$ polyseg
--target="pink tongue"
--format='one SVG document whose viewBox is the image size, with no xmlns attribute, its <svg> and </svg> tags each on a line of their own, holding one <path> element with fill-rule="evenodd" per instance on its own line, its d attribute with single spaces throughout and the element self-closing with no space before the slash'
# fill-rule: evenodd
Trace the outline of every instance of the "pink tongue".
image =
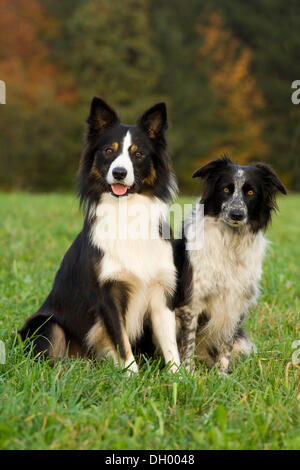
<svg viewBox="0 0 300 470">
<path fill-rule="evenodd" d="M 121 196 L 127 193 L 128 188 L 129 187 L 121 184 L 114 184 L 112 185 L 111 186 L 112 190 L 115 195 L 120 196 Z"/>
</svg>

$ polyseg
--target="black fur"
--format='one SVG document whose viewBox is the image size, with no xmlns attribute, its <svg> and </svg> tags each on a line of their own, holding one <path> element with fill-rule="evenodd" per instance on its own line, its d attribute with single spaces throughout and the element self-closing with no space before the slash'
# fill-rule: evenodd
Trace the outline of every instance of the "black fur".
<svg viewBox="0 0 300 470">
<path fill-rule="evenodd" d="M 275 198 L 278 191 L 286 195 L 286 189 L 272 169 L 268 165 L 261 163 L 255 163 L 248 166 L 240 166 L 232 162 L 226 154 L 224 157 L 212 161 L 196 171 L 193 175 L 193 178 L 200 177 L 204 182 L 201 200 L 200 202 L 204 205 L 204 215 L 217 216 L 220 214 L 222 205 L 231 195 L 234 188 L 234 176 L 237 170 L 241 169 L 244 171 L 246 179 L 243 189 L 243 196 L 247 208 L 249 224 L 254 233 L 265 229 L 271 220 L 271 215 L 272 211 L 277 209 Z M 254 194 L 250 197 L 246 195 L 249 190 L 253 190 Z M 224 187 L 228 187 L 230 191 L 228 194 L 224 193 Z"/>
<path fill-rule="evenodd" d="M 98 203 L 102 193 L 112 191 L 105 180 L 107 168 L 118 155 L 117 152 L 109 158 L 104 157 L 104 149 L 110 146 L 112 142 L 120 142 L 130 128 L 133 134 L 133 141 L 143 153 L 143 158 L 136 160 L 135 173 L 136 180 L 135 185 L 127 193 L 141 193 L 153 197 L 155 196 L 165 201 L 169 201 L 172 196 L 172 175 L 164 132 L 167 128 L 167 119 L 165 103 L 159 103 L 144 113 L 137 121 L 137 126 L 122 125 L 115 112 L 102 100 L 95 97 L 92 102 L 90 114 L 87 120 L 89 127 L 87 139 L 82 154 L 77 180 L 77 192 L 80 198 L 80 202 L 86 207 L 92 203 Z M 152 164 L 156 174 L 155 184 L 149 184 L 145 182 L 151 169 Z M 149 127 L 151 123 L 157 125 L 153 129 Z M 93 166 L 97 171 L 91 171 Z"/>
<path fill-rule="evenodd" d="M 127 193 L 136 193 L 159 198 L 164 201 L 170 200 L 174 188 L 164 132 L 168 126 L 165 103 L 160 103 L 145 112 L 138 120 L 136 126 L 123 125 L 114 110 L 99 98 L 94 98 L 91 104 L 90 114 L 87 120 L 88 126 L 87 138 L 81 157 L 77 180 L 77 192 L 86 212 L 83 228 L 65 255 L 56 276 L 50 293 L 42 305 L 35 314 L 29 317 L 20 331 L 21 339 L 31 338 L 33 342 L 33 350 L 35 354 L 48 354 L 51 340 L 51 327 L 56 324 L 62 327 L 71 350 L 73 342 L 82 356 L 89 354 L 86 342 L 86 335 L 99 320 L 105 327 L 109 339 L 124 359 L 126 355 L 122 337 L 122 316 L 126 310 L 130 288 L 123 282 L 109 281 L 101 284 L 97 275 L 103 254 L 101 250 L 92 245 L 90 239 L 90 232 L 94 219 L 90 212 L 91 207 L 100 202 L 102 194 L 113 191 L 105 178 L 112 161 L 119 155 L 118 146 L 130 128 L 133 144 L 138 148 L 139 154 L 130 156 L 133 162 L 135 181 Z"/>
<path fill-rule="evenodd" d="M 204 206 L 204 215 L 217 218 L 221 215 L 223 203 L 229 200 L 234 191 L 235 176 L 238 170 L 243 170 L 244 182 L 241 189 L 239 199 L 245 210 L 245 222 L 254 233 L 265 229 L 270 221 L 272 211 L 276 209 L 275 195 L 278 190 L 286 195 L 286 190 L 272 169 L 267 165 L 260 163 L 244 166 L 240 166 L 232 162 L 228 156 L 223 157 L 212 161 L 195 172 L 193 177 L 200 177 L 204 182 L 201 202 Z M 194 253 L 186 250 L 187 241 L 184 235 L 174 242 L 174 260 L 178 275 L 175 295 L 173 301 L 173 308 L 176 312 L 178 328 L 177 340 L 182 361 L 189 360 L 188 351 L 194 351 L 194 341 L 192 333 L 197 329 L 198 332 L 203 330 L 209 321 L 209 312 L 193 312 L 188 309 L 191 301 L 194 289 L 201 293 L 201 286 L 193 286 L 193 271 L 190 260 Z M 148 329 L 139 344 L 140 352 L 151 354 L 151 335 Z M 213 362 L 217 360 L 219 354 L 218 347 L 214 346 L 207 352 Z M 233 341 L 247 337 L 243 329 L 239 325 Z M 196 327 L 191 330 L 191 322 L 194 314 L 199 315 Z M 232 344 L 226 346 L 231 355 Z M 228 186 L 229 192 L 223 192 Z M 241 322 L 243 318 L 243 312 L 241 312 Z M 247 193 L 251 190 L 251 196 Z M 189 334 L 192 339 L 189 341 Z M 152 343 L 152 350 L 155 349 Z"/>
<path fill-rule="evenodd" d="M 186 248 L 186 240 L 184 234 L 182 237 L 175 240 L 173 245 L 174 261 L 176 268 L 177 272 L 177 276 L 176 291 L 173 300 L 173 309 L 178 308 L 186 304 L 190 301 L 192 293 L 192 269 L 189 258 Z"/>
<path fill-rule="evenodd" d="M 257 163 L 246 166 L 241 166 L 234 163 L 226 156 L 212 161 L 196 171 L 192 177 L 200 177 L 204 183 L 200 202 L 204 205 L 204 225 L 212 217 L 216 224 L 214 230 L 219 230 L 219 236 L 221 240 L 225 232 L 227 242 L 231 237 L 243 246 L 243 237 L 250 235 L 249 242 L 253 243 L 259 231 L 265 230 L 271 220 L 272 211 L 277 208 L 275 197 L 278 191 L 286 194 L 285 188 L 271 168 L 265 164 Z M 176 315 L 179 324 L 178 333 L 178 343 L 182 361 L 188 364 L 194 351 L 195 342 L 199 342 L 200 347 L 197 353 L 202 359 L 206 354 L 210 359 L 210 364 L 220 361 L 220 366 L 226 369 L 226 363 L 230 364 L 233 348 L 236 343 L 238 352 L 242 350 L 248 354 L 253 346 L 241 326 L 243 320 L 248 310 L 247 302 L 254 302 L 256 289 L 251 281 L 239 287 L 246 311 L 236 311 L 234 316 L 237 323 L 232 328 L 233 333 L 227 334 L 226 339 L 221 329 L 213 338 L 208 330 L 211 312 L 205 308 L 212 308 L 212 303 L 221 293 L 224 306 L 226 302 L 226 295 L 230 289 L 224 280 L 218 284 L 214 277 L 218 278 L 220 266 L 214 266 L 215 258 L 206 259 L 211 266 L 210 277 L 212 285 L 211 292 L 208 284 L 202 286 L 200 281 L 205 273 L 201 271 L 202 277 L 196 277 L 197 268 L 201 269 L 201 262 L 205 247 L 205 243 L 201 251 L 190 251 L 188 255 L 184 253 L 185 245 L 184 240 L 176 245 L 175 256 L 177 269 L 183 273 L 190 262 L 193 268 L 189 268 L 193 289 L 191 301 L 175 303 Z M 175 298 L 180 300 L 181 288 L 180 284 Z M 237 260 L 242 257 L 235 245 L 234 249 L 238 255 Z M 199 298 L 205 310 L 199 311 Z M 235 274 L 233 272 L 231 281 L 234 285 Z M 205 237 L 209 237 L 210 231 L 205 231 Z M 239 345 L 240 339 L 244 339 L 244 345 Z M 215 317 L 219 313 L 213 309 Z M 224 250 L 228 249 L 224 242 Z M 257 276 L 256 284 L 260 281 Z M 198 206 L 193 207 L 196 212 Z M 191 272 L 195 267 L 195 273 Z M 197 325 L 194 319 L 198 319 Z"/>
</svg>

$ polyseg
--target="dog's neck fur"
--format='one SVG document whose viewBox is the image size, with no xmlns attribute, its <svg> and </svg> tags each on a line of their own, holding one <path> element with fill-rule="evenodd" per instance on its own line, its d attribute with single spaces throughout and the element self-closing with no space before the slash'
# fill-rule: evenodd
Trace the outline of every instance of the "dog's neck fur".
<svg viewBox="0 0 300 470">
<path fill-rule="evenodd" d="M 214 259 L 219 257 L 231 259 L 236 262 L 238 258 L 245 258 L 245 254 L 256 247 L 260 246 L 264 249 L 267 242 L 262 231 L 253 232 L 248 224 L 243 226 L 234 228 L 228 225 L 218 217 L 207 215 L 204 216 L 203 233 L 203 238 L 199 237 L 197 233 L 198 227 L 195 227 L 195 214 L 198 210 L 198 202 L 194 207 L 192 212 L 185 223 L 186 237 L 189 242 L 196 249 L 191 251 L 191 256 L 193 256 L 193 251 L 205 252 Z"/>
<path fill-rule="evenodd" d="M 254 233 L 246 226 L 238 230 L 228 226 L 216 217 L 204 216 L 204 242 L 199 244 L 199 248 L 188 252 L 193 271 L 193 283 L 192 310 L 198 314 L 205 311 L 210 315 L 209 332 L 216 340 L 220 333 L 225 337 L 229 337 L 238 322 L 241 315 L 245 315 L 250 307 L 255 305 L 259 291 L 259 282 L 262 272 L 262 266 L 266 244 L 267 243 L 262 231 Z M 192 230 L 192 222 L 187 227 L 187 236 L 190 230 Z"/>
<path fill-rule="evenodd" d="M 261 230 L 255 233 L 246 225 L 239 228 L 233 228 L 229 226 L 217 217 L 205 216 L 204 221 L 204 248 L 207 252 L 208 248 L 211 252 L 211 254 L 218 249 L 222 250 L 222 259 L 229 259 L 236 262 L 239 260 L 246 259 L 247 255 L 253 256 L 252 250 L 258 251 L 257 254 L 262 251 L 259 247 L 264 248 L 265 244 L 265 239 Z M 221 255 L 221 253 L 216 253 L 215 256 Z"/>
</svg>

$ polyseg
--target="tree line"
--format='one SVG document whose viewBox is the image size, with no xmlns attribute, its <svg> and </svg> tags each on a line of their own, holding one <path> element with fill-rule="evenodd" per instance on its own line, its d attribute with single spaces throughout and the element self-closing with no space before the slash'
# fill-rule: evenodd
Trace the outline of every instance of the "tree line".
<svg viewBox="0 0 300 470">
<path fill-rule="evenodd" d="M 261 160 L 273 165 L 290 189 L 300 190 L 299 148 L 300 140 L 300 107 L 291 102 L 292 82 L 300 77 L 299 56 L 300 5 L 297 0 L 254 0 L 250 2 L 211 0 L 169 0 L 0 0 L 0 79 L 6 83 L 6 105 L 0 105 L 0 188 L 4 190 L 30 190 L 43 191 L 72 189 L 85 131 L 84 123 L 92 96 L 100 96 L 118 110 L 125 123 L 132 124 L 144 110 L 159 101 L 165 101 L 168 107 L 170 125 L 168 135 L 170 149 L 181 190 L 186 193 L 198 192 L 190 176 L 194 170 L 209 160 L 226 153 L 241 164 Z"/>
</svg>

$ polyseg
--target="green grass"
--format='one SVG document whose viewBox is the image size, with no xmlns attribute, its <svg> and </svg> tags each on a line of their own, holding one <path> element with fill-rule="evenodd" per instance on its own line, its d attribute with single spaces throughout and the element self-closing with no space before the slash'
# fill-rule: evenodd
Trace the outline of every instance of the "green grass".
<svg viewBox="0 0 300 470">
<path fill-rule="evenodd" d="M 247 321 L 247 326 L 258 347 L 258 353 L 238 365 L 230 376 L 222 377 L 200 365 L 193 377 L 185 372 L 172 375 L 160 369 L 157 361 L 143 364 L 138 375 L 130 378 L 109 363 L 97 363 L 85 360 L 59 361 L 52 370 L 46 362 L 35 362 L 25 356 L 16 332 L 26 318 L 38 308 L 49 291 L 56 271 L 63 255 L 81 227 L 82 219 L 75 198 L 69 195 L 1 194 L 0 201 L 0 339 L 6 344 L 7 362 L 0 366 L 0 448 L 4 449 L 300 449 L 300 393 L 299 378 L 300 366 L 292 363 L 292 341 L 300 340 L 299 287 L 299 249 L 300 195 L 293 195 L 280 199 L 280 213 L 275 217 L 267 236 L 271 241 L 265 263 L 261 294 L 258 305 Z"/>
</svg>

